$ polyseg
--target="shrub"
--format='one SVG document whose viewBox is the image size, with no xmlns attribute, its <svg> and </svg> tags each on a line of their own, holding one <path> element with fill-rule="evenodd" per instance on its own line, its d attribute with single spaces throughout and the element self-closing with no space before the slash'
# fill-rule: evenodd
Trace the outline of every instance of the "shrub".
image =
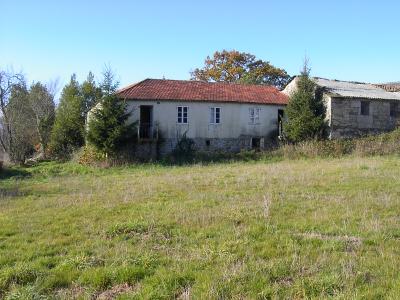
<svg viewBox="0 0 400 300">
<path fill-rule="evenodd" d="M 172 154 L 175 159 L 179 161 L 188 161 L 193 159 L 195 152 L 195 143 L 192 139 L 187 137 L 185 132 L 180 139 L 177 144 Z"/>
<path fill-rule="evenodd" d="M 84 147 L 81 150 L 76 153 L 76 158 L 73 160 L 76 160 L 79 164 L 89 166 L 93 165 L 97 165 L 100 163 L 105 161 L 106 160 L 105 155 L 96 150 L 96 148 L 90 145 L 88 145 Z"/>
<path fill-rule="evenodd" d="M 400 129 L 397 129 L 389 133 L 385 133 L 378 135 L 365 137 L 354 139 L 333 140 L 313 141 L 302 142 L 297 144 L 285 144 L 272 153 L 274 155 L 290 159 L 324 157 L 340 157 L 346 155 L 353 154 L 359 156 L 387 155 L 400 153 Z"/>
</svg>

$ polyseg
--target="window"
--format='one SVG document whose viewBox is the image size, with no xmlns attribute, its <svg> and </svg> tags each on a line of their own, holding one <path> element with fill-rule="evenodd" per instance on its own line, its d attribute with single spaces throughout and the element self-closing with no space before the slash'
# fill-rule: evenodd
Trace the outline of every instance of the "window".
<svg viewBox="0 0 400 300">
<path fill-rule="evenodd" d="M 177 123 L 182 124 L 187 124 L 188 122 L 188 107 L 186 106 L 178 106 L 177 109 L 177 115 L 178 113 L 177 119 Z"/>
<path fill-rule="evenodd" d="M 259 116 L 260 108 L 256 108 L 252 107 L 254 108 L 249 108 L 249 114 L 250 120 L 250 124 L 258 124 L 259 122 Z"/>
<path fill-rule="evenodd" d="M 210 124 L 220 124 L 221 122 L 221 108 L 219 107 L 211 107 L 210 110 Z"/>
<path fill-rule="evenodd" d="M 398 107 L 399 107 L 398 103 L 393 102 L 391 103 L 390 104 L 390 117 L 397 117 L 398 115 Z"/>
<path fill-rule="evenodd" d="M 361 101 L 361 115 L 365 115 L 365 116 L 369 115 L 370 105 L 371 104 L 367 101 Z"/>
</svg>

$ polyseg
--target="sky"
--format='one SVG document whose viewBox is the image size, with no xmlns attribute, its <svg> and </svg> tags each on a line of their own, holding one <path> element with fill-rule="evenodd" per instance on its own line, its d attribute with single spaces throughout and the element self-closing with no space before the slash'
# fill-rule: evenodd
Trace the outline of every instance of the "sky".
<svg viewBox="0 0 400 300">
<path fill-rule="evenodd" d="M 310 60 L 312 76 L 334 79 L 370 82 L 387 82 L 400 81 L 400 1 L 342 0 L 331 1 L 259 0 L 240 0 L 164 1 L 92 0 L 82 1 L 44 0 L 40 1 L 0 0 L 0 68 L 12 68 L 25 74 L 29 82 L 36 81 L 47 82 L 58 78 L 61 86 L 67 83 L 72 73 L 76 73 L 79 80 L 84 80 L 90 70 L 99 78 L 106 64 L 112 67 L 123 86 L 148 78 L 190 79 L 190 71 L 204 64 L 204 59 L 218 50 L 237 50 L 253 54 L 277 67 L 283 68 L 291 75 L 299 74 L 305 55 Z"/>
</svg>

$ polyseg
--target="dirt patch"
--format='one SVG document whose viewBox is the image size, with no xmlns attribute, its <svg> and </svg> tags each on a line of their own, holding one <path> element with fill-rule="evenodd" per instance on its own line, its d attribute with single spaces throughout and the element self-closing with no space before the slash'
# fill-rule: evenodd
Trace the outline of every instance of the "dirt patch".
<svg viewBox="0 0 400 300">
<path fill-rule="evenodd" d="M 191 288 L 189 287 L 187 287 L 183 289 L 182 293 L 178 294 L 176 297 L 176 299 L 181 300 L 187 300 L 191 299 L 190 294 L 191 296 Z"/>
<path fill-rule="evenodd" d="M 76 285 L 71 286 L 73 287 L 58 290 L 56 294 L 56 299 L 71 299 L 75 300 L 80 299 L 90 299 L 90 293 L 83 287 Z"/>
<path fill-rule="evenodd" d="M 134 291 L 138 289 L 138 286 L 131 286 L 126 283 L 124 284 L 122 284 L 114 286 L 111 289 L 104 291 L 101 293 L 96 297 L 94 298 L 97 300 L 109 300 L 114 299 L 118 296 L 122 294 Z"/>
</svg>

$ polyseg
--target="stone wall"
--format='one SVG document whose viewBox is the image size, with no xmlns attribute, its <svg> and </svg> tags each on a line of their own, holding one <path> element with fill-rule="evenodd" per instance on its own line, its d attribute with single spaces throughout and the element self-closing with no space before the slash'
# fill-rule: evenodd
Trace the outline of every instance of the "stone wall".
<svg viewBox="0 0 400 300">
<path fill-rule="evenodd" d="M 330 100 L 330 112 L 329 116 L 330 134 L 330 138 L 345 138 L 354 137 L 372 134 L 376 134 L 393 130 L 400 121 L 400 112 L 397 112 L 397 117 L 390 117 L 390 100 L 379 100 L 348 98 L 340 98 L 332 97 Z M 361 101 L 369 101 L 369 115 L 361 115 Z"/>
<path fill-rule="evenodd" d="M 242 137 L 236 138 L 193 138 L 195 151 L 206 152 L 221 152 L 236 153 L 245 150 L 252 150 L 252 139 L 255 138 L 260 139 L 260 149 L 267 149 L 273 145 L 274 143 L 270 136 L 262 137 L 240 136 Z M 161 141 L 147 141 L 139 142 L 132 150 L 132 155 L 139 160 L 153 160 L 161 158 L 171 154 L 176 147 L 179 140 L 171 138 L 165 139 L 165 138 Z"/>
</svg>

